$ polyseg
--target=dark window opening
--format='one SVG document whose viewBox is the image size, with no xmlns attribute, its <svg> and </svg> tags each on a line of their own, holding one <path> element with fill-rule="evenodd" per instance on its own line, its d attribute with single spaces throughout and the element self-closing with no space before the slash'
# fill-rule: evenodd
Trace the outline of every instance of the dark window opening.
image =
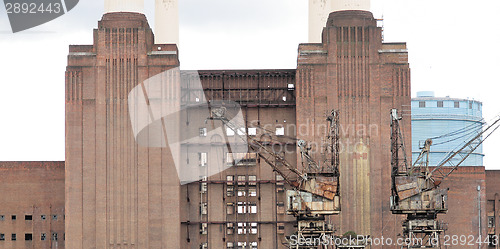
<svg viewBox="0 0 500 249">
<path fill-rule="evenodd" d="M 5 241 L 5 234 L 0 234 L 0 241 Z"/>
<path fill-rule="evenodd" d="M 44 241 L 46 240 L 46 235 L 47 234 L 43 233 L 41 235 L 41 240 Z"/>
<path fill-rule="evenodd" d="M 424 101 L 420 101 L 419 104 L 419 108 L 425 108 L 426 106 L 426 102 Z"/>
<path fill-rule="evenodd" d="M 26 234 L 25 235 L 25 241 L 32 241 L 33 237 L 32 234 L 28 233 Z"/>
<path fill-rule="evenodd" d="M 46 220 L 46 215 L 41 215 L 41 220 Z"/>
<path fill-rule="evenodd" d="M 56 221 L 58 219 L 57 215 L 52 215 L 52 220 Z"/>
<path fill-rule="evenodd" d="M 14 241 L 18 240 L 17 239 L 17 238 L 16 234 L 12 234 L 11 236 L 11 240 Z"/>
<path fill-rule="evenodd" d="M 0 215 L 0 221 L 4 221 L 5 220 L 5 216 L 4 215 Z"/>
<path fill-rule="evenodd" d="M 441 107 L 440 108 L 444 107 L 444 102 L 442 101 L 438 101 L 437 103 L 437 107 Z"/>
<path fill-rule="evenodd" d="M 33 219 L 32 215 L 25 215 L 25 220 L 33 220 Z"/>
<path fill-rule="evenodd" d="M 459 101 L 455 101 L 454 104 L 454 108 L 460 108 L 460 102 Z"/>
<path fill-rule="evenodd" d="M 58 239 L 58 234 L 56 233 L 52 233 L 52 241 L 57 241 Z"/>
<path fill-rule="evenodd" d="M 469 102 L 469 109 L 473 109 L 473 103 L 471 102 Z"/>
<path fill-rule="evenodd" d="M 17 218 L 17 216 L 15 215 L 13 215 L 11 216 L 12 220 L 16 220 Z"/>
</svg>

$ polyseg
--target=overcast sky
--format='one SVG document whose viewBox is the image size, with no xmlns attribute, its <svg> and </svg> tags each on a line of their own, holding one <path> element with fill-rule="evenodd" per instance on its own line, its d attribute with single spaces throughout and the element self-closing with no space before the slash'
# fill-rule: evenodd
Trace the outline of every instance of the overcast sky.
<svg viewBox="0 0 500 249">
<path fill-rule="evenodd" d="M 500 65 L 500 0 L 457 1 L 453 0 L 372 0 L 372 11 L 376 18 L 384 18 L 384 36 L 386 42 L 407 42 L 412 73 L 412 94 L 425 90 L 435 91 L 437 96 L 447 96 L 480 100 L 484 103 L 483 114 L 488 122 L 500 113 L 499 79 Z M 0 8 L 0 161 L 64 160 L 64 75 L 69 44 L 92 44 L 92 32 L 103 13 L 103 1 L 81 0 L 78 6 L 65 15 L 51 22 L 21 33 L 12 34 L 4 6 Z M 182 69 L 296 69 L 297 48 L 299 43 L 307 42 L 307 0 L 180 0 L 180 59 Z M 485 142 L 484 151 L 486 156 L 484 161 L 487 169 L 500 169 L 500 132 Z M 154 24 L 154 0 L 146 0 L 146 14 L 153 28 Z"/>
</svg>

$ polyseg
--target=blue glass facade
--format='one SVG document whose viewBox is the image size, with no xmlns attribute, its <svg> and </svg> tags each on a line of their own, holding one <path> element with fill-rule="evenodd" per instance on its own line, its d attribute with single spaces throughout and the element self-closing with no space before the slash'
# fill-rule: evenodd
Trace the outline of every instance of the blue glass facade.
<svg viewBox="0 0 500 249">
<path fill-rule="evenodd" d="M 441 163 L 447 157 L 448 153 L 455 151 L 463 145 L 480 131 L 483 123 L 482 114 L 482 103 L 478 101 L 465 99 L 457 99 L 448 97 L 442 98 L 434 97 L 433 92 L 419 92 L 416 98 L 412 98 L 412 162 L 416 160 L 426 139 L 431 138 L 433 141 L 429 158 L 431 166 L 435 166 Z M 462 166 L 483 166 L 483 154 L 482 145 L 462 163 Z M 451 164 L 457 164 L 462 158 L 464 154 L 455 157 Z"/>
</svg>

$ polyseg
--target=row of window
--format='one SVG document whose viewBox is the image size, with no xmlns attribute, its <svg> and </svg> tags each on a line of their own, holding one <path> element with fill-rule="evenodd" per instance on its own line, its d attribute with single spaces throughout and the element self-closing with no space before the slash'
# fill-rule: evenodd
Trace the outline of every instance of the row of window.
<svg viewBox="0 0 500 249">
<path fill-rule="evenodd" d="M 33 219 L 33 215 L 25 215 L 24 218 L 24 220 L 28 221 L 32 221 Z M 58 215 L 51 215 L 53 221 L 57 221 L 58 219 Z M 42 220 L 46 220 L 47 218 L 47 216 L 45 215 L 40 215 L 40 219 Z M 17 215 L 11 215 L 11 220 L 17 220 Z M 5 219 L 5 215 L 0 215 L 0 221 L 4 221 Z"/>
<path fill-rule="evenodd" d="M 33 234 L 29 233 L 25 233 L 24 240 L 27 241 L 32 241 L 33 239 Z M 51 241 L 57 241 L 58 239 L 58 233 L 52 233 Z M 40 240 L 43 241 L 47 240 L 47 237 L 46 233 L 41 233 L 40 236 Z M 17 234 L 11 234 L 11 241 L 17 241 Z M 6 234 L 0 233 L 0 241 L 4 241 L 6 240 L 5 235 Z"/>
<path fill-rule="evenodd" d="M 419 108 L 425 108 L 426 106 L 426 101 L 419 101 Z M 444 107 L 444 101 L 437 101 L 437 107 L 442 108 Z M 460 101 L 454 101 L 454 108 L 460 108 Z M 469 102 L 469 109 L 473 109 L 473 102 Z M 480 105 L 478 105 L 478 110 L 480 110 Z"/>
<path fill-rule="evenodd" d="M 257 242 L 227 242 L 226 247 L 228 249 L 235 249 L 235 248 L 235 244 L 237 246 L 236 248 L 239 249 L 256 249 L 258 248 L 257 244 L 258 246 Z M 205 242 L 200 245 L 200 249 L 208 249 L 208 243 Z"/>
<path fill-rule="evenodd" d="M 226 153 L 226 164 L 229 166 L 255 166 L 257 161 L 257 153 Z M 206 152 L 199 152 L 198 155 L 199 166 L 204 167 L 208 165 L 208 153 Z"/>
<path fill-rule="evenodd" d="M 235 189 L 237 196 L 242 197 L 248 196 L 253 197 L 257 196 L 257 188 L 252 186 L 255 186 L 257 182 L 257 176 L 253 175 L 248 175 L 248 182 L 246 175 L 237 175 L 237 183 L 238 187 L 233 186 L 235 181 L 235 175 L 227 175 L 226 178 L 227 186 L 226 190 L 226 194 L 228 197 L 235 196 Z M 208 178 L 205 176 L 203 176 L 200 185 L 200 193 L 205 194 L 208 189 Z M 280 174 L 276 176 L 277 186 L 277 191 L 280 192 L 284 191 L 284 185 L 283 178 Z M 245 187 L 248 183 L 248 189 Z"/>
<path fill-rule="evenodd" d="M 244 136 L 248 134 L 250 136 L 256 136 L 257 134 L 257 128 L 250 128 L 244 129 L 246 128 L 240 128 L 236 130 L 236 132 L 232 129 L 228 127 L 226 129 L 226 134 L 229 138 L 231 136 L 235 136 L 236 133 L 240 136 Z M 285 128 L 283 127 L 276 127 L 275 130 L 275 135 L 278 136 L 284 136 L 285 134 Z M 205 127 L 203 128 L 199 128 L 199 136 L 201 137 L 205 137 L 208 135 L 208 131 Z"/>
</svg>

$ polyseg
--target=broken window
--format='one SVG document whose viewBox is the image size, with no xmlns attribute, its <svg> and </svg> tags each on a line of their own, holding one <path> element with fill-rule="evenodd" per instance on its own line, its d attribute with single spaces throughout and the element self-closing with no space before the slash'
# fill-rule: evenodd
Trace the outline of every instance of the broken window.
<svg viewBox="0 0 500 249">
<path fill-rule="evenodd" d="M 278 230 L 278 234 L 284 234 L 285 228 L 285 227 L 284 223 L 279 223 L 277 224 Z"/>
<path fill-rule="evenodd" d="M 245 214 L 247 209 L 246 202 L 238 202 L 237 210 L 238 214 Z"/>
<path fill-rule="evenodd" d="M 256 185 L 257 179 L 256 175 L 249 175 L 248 179 L 249 183 L 249 185 Z"/>
<path fill-rule="evenodd" d="M 248 135 L 252 136 L 256 136 L 257 134 L 257 129 L 255 128 L 248 128 Z"/>
<path fill-rule="evenodd" d="M 200 152 L 198 153 L 199 161 L 199 166 L 203 166 L 201 167 L 207 166 L 208 160 L 208 153 L 204 152 Z"/>
<path fill-rule="evenodd" d="M 234 186 L 227 186 L 226 193 L 228 197 L 234 196 Z"/>
<path fill-rule="evenodd" d="M 4 241 L 5 239 L 5 234 L 1 233 L 3 234 L 0 234 L 0 241 Z"/>
<path fill-rule="evenodd" d="M 52 220 L 57 221 L 58 217 L 57 215 L 52 215 Z"/>
<path fill-rule="evenodd" d="M 251 234 L 257 234 L 257 223 L 250 223 L 250 227 L 249 232 Z"/>
<path fill-rule="evenodd" d="M 208 226 L 208 224 L 206 223 L 200 223 L 200 234 L 207 234 Z"/>
<path fill-rule="evenodd" d="M 257 158 L 257 154 L 255 153 L 226 153 L 226 161 L 228 166 L 234 166 L 232 165 L 239 166 L 255 166 L 256 164 Z"/>
<path fill-rule="evenodd" d="M 52 241 L 57 241 L 58 239 L 58 233 L 52 233 Z"/>
<path fill-rule="evenodd" d="M 249 202 L 249 208 L 248 206 L 249 210 L 249 213 L 254 214 L 258 213 L 257 212 L 257 204 L 255 202 L 251 202 L 250 204 Z"/>
<path fill-rule="evenodd" d="M 228 229 L 226 230 L 228 235 L 230 235 L 234 234 L 234 223 L 227 223 L 226 228 Z"/>
<path fill-rule="evenodd" d="M 488 219 L 488 226 L 489 228 L 494 227 L 495 227 L 495 217 L 493 216 L 489 216 Z"/>
<path fill-rule="evenodd" d="M 276 127 L 276 131 L 275 132 L 276 136 L 283 136 L 285 135 L 285 131 L 284 127 Z"/>
<path fill-rule="evenodd" d="M 41 220 L 46 220 L 46 215 L 41 215 Z"/>
<path fill-rule="evenodd" d="M 46 240 L 46 235 L 47 234 L 43 233 L 41 235 L 41 240 L 44 241 Z"/>
<path fill-rule="evenodd" d="M 0 221 L 4 221 L 5 220 L 5 216 L 4 215 L 0 215 Z"/>
<path fill-rule="evenodd" d="M 206 137 L 207 135 L 207 128 L 199 128 L 199 136 L 202 137 Z"/>
<path fill-rule="evenodd" d="M 226 130 L 226 135 L 229 136 L 234 136 L 235 134 L 235 133 L 231 128 L 227 127 Z"/>
<path fill-rule="evenodd" d="M 248 192 L 248 196 L 253 197 L 257 196 L 257 191 L 256 187 L 249 187 Z"/>
<path fill-rule="evenodd" d="M 208 244 L 209 243 L 205 242 L 201 244 L 200 245 L 200 249 L 208 249 Z"/>
<path fill-rule="evenodd" d="M 238 229 L 237 227 L 238 234 L 246 234 L 246 223 L 238 223 Z"/>
<path fill-rule="evenodd" d="M 208 205 L 205 201 L 204 203 L 201 203 L 200 206 L 200 214 L 203 215 L 207 215 L 208 213 Z"/>
<path fill-rule="evenodd" d="M 226 207 L 226 211 L 228 215 L 230 215 L 234 214 L 234 203 L 227 203 Z"/>
<path fill-rule="evenodd" d="M 31 233 L 26 233 L 25 236 L 25 241 L 32 241 L 33 239 L 33 237 Z"/>
</svg>

